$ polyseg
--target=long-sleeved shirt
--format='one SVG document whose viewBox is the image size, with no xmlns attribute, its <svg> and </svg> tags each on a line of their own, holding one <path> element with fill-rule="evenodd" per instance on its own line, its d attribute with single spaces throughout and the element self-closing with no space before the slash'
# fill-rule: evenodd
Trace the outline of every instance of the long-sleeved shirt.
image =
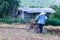
<svg viewBox="0 0 60 40">
<path fill-rule="evenodd" d="M 47 17 L 44 13 L 44 15 L 40 15 L 40 13 L 36 18 L 37 21 L 38 19 L 37 23 L 40 24 L 45 24 L 46 19 L 47 21 Z"/>
</svg>

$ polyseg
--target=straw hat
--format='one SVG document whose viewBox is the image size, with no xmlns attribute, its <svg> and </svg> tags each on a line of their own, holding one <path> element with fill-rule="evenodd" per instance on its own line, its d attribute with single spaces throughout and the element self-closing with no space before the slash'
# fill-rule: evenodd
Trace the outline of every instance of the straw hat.
<svg viewBox="0 0 60 40">
<path fill-rule="evenodd" d="M 46 14 L 43 10 L 40 14 L 41 15 L 45 15 Z"/>
</svg>

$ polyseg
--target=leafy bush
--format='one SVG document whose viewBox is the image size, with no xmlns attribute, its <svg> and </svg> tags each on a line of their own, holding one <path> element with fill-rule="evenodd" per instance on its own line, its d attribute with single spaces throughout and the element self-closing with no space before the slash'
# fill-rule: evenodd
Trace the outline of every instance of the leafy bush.
<svg viewBox="0 0 60 40">
<path fill-rule="evenodd" d="M 55 18 L 51 18 L 46 21 L 46 25 L 51 25 L 56 26 L 60 26 L 60 20 Z"/>
<path fill-rule="evenodd" d="M 31 20 L 29 19 L 24 19 L 24 20 L 20 18 L 0 18 L 0 22 L 5 23 L 11 24 L 12 23 L 21 23 L 25 24 L 27 22 Z"/>
</svg>

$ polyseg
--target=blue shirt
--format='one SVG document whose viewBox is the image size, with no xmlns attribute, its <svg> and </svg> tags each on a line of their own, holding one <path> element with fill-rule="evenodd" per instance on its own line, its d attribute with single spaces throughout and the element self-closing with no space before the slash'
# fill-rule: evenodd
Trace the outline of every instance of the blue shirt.
<svg viewBox="0 0 60 40">
<path fill-rule="evenodd" d="M 46 19 L 47 21 L 47 17 L 44 13 L 44 15 L 40 15 L 40 13 L 36 18 L 37 21 L 38 19 L 37 23 L 40 24 L 45 24 Z"/>
</svg>

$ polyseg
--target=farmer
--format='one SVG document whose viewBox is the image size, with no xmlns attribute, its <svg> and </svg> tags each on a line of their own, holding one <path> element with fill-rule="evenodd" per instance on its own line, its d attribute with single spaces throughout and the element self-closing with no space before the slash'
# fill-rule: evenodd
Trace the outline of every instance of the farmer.
<svg viewBox="0 0 60 40">
<path fill-rule="evenodd" d="M 36 21 L 38 25 L 38 32 L 41 33 L 42 33 L 43 27 L 44 26 L 46 19 L 47 21 L 47 16 L 44 14 L 46 14 L 43 10 L 38 16 L 37 14 Z"/>
</svg>

